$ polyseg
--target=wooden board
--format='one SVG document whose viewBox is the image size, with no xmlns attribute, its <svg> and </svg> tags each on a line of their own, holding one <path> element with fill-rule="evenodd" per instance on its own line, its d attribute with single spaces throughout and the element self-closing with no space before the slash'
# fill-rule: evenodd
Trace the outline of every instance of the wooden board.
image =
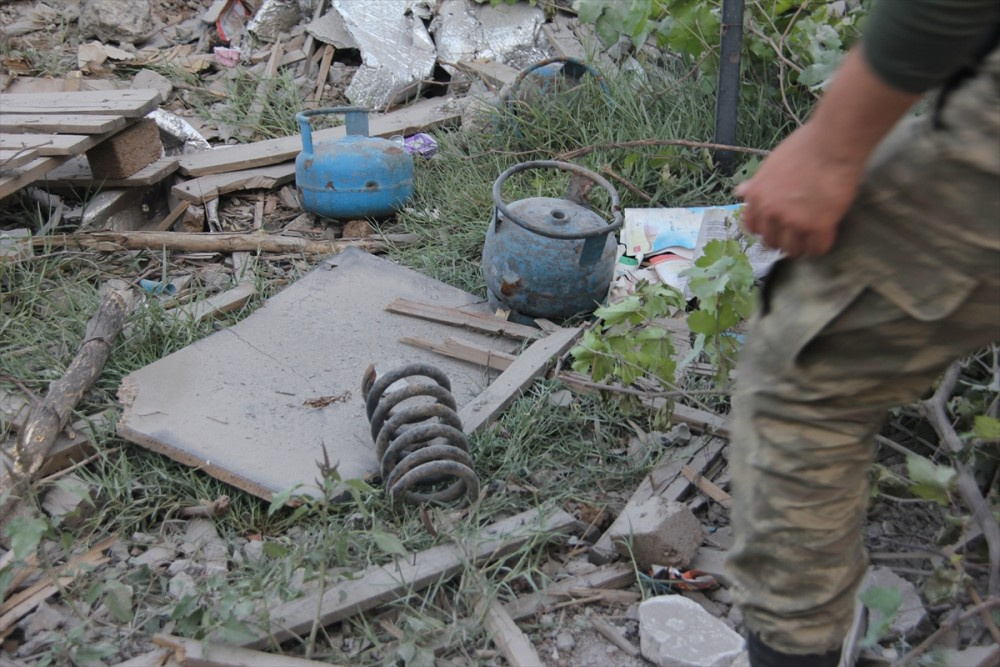
<svg viewBox="0 0 1000 667">
<path fill-rule="evenodd" d="M 460 70 L 478 77 L 494 88 L 498 89 L 513 82 L 519 73 L 519 71 L 502 63 L 490 61 L 486 62 L 476 61 L 460 61 L 454 65 Z"/>
<path fill-rule="evenodd" d="M 38 150 L 33 148 L 25 149 L 8 149 L 0 148 L 0 170 L 7 171 L 22 166 L 39 158 Z"/>
<path fill-rule="evenodd" d="M 180 173 L 189 176 L 200 176 L 230 172 L 277 164 L 294 159 L 302 149 L 302 139 L 298 134 L 288 137 L 274 139 L 182 156 L 180 160 Z M 456 111 L 443 108 L 445 100 L 441 98 L 432 98 L 420 101 L 401 109 L 383 114 L 371 114 L 369 121 L 371 136 L 388 137 L 395 135 L 406 135 L 460 121 L 460 114 Z M 312 132 L 313 143 L 332 141 L 344 137 L 346 133 L 345 125 Z M 289 172 L 294 176 L 294 165 L 288 165 Z"/>
<path fill-rule="evenodd" d="M 575 517 L 561 510 L 538 508 L 502 520 L 490 525 L 473 538 L 461 544 L 445 544 L 399 558 L 388 565 L 368 568 L 349 579 L 328 585 L 322 597 L 311 595 L 279 605 L 269 610 L 270 630 L 243 644 L 247 648 L 264 648 L 272 641 L 277 642 L 308 635 L 315 619 L 325 626 L 420 590 L 459 574 L 463 569 L 506 556 L 542 534 L 554 534 L 567 531 L 577 524 Z"/>
<path fill-rule="evenodd" d="M 43 114 L 32 114 L 4 113 L 0 115 L 0 132 L 19 133 L 58 133 L 81 134 L 102 134 L 122 129 L 127 123 L 125 117 L 120 115 Z"/>
<path fill-rule="evenodd" d="M 400 337 L 400 342 L 417 347 L 433 351 L 446 356 L 501 371 L 506 370 L 516 359 L 516 355 L 455 338 L 448 338 L 441 342 L 430 341 L 417 337 Z"/>
<path fill-rule="evenodd" d="M 517 357 L 515 361 L 492 383 L 478 396 L 460 410 L 459 414 L 465 434 L 473 434 L 490 423 L 504 409 L 529 385 L 546 370 L 554 357 L 564 354 L 582 334 L 582 329 L 578 327 L 562 329 L 535 342 Z"/>
<path fill-rule="evenodd" d="M 163 157 L 124 179 L 109 179 L 99 180 L 94 178 L 87 160 L 85 156 L 79 156 L 69 160 L 49 173 L 49 180 L 58 181 L 60 185 L 85 187 L 89 188 L 98 187 L 146 187 L 158 183 L 175 171 L 178 165 L 177 157 Z"/>
<path fill-rule="evenodd" d="M 61 134 L 0 134 L 0 150 L 12 150 L 33 149 L 37 151 L 40 156 L 71 155 L 76 155 L 96 145 L 97 141 L 93 136 L 87 135 Z"/>
<path fill-rule="evenodd" d="M 480 313 L 472 313 L 450 308 L 410 301 L 403 299 L 397 299 L 386 307 L 391 312 L 436 322 L 457 326 L 476 331 L 484 332 L 522 340 L 536 340 L 542 337 L 543 331 L 530 326 L 504 320 L 488 315 L 484 316 Z"/>
<path fill-rule="evenodd" d="M 160 92 L 154 89 L 127 89 L 129 90 L 20 94 L 5 94 L 0 97 L 0 114 L 81 114 L 104 115 L 114 114 L 132 118 L 144 116 L 161 102 Z"/>
<path fill-rule="evenodd" d="M 67 157 L 43 157 L 0 176 L 0 199 L 9 195 L 41 178 L 64 162 Z"/>
<path fill-rule="evenodd" d="M 277 188 L 295 179 L 295 163 L 287 163 L 226 173 L 209 175 L 189 180 L 172 188 L 172 194 L 179 199 L 199 204 L 228 193 L 241 190 Z"/>
</svg>

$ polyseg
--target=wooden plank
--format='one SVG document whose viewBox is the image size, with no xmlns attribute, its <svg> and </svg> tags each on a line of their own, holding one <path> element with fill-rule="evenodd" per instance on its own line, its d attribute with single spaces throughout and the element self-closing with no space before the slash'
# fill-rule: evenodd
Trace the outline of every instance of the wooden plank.
<svg viewBox="0 0 1000 667">
<path fill-rule="evenodd" d="M 180 173 L 189 176 L 201 176 L 224 173 L 277 164 L 293 160 L 303 148 L 300 135 L 293 136 L 267 140 L 188 155 L 180 157 Z M 385 138 L 395 135 L 406 135 L 458 122 L 461 115 L 455 111 L 445 109 L 443 98 L 430 98 L 384 114 L 371 114 L 370 119 L 370 135 Z M 346 133 L 345 125 L 320 130 L 312 134 L 314 143 L 331 141 L 344 137 Z M 285 165 L 287 172 L 294 176 L 294 165 Z"/>
<path fill-rule="evenodd" d="M 636 657 L 640 655 L 640 649 L 627 639 L 621 631 L 615 626 L 602 617 L 596 616 L 592 616 L 590 620 L 592 625 L 598 632 L 624 652 L 631 656 Z"/>
<path fill-rule="evenodd" d="M 0 134 L 0 150 L 11 150 L 34 149 L 42 156 L 69 155 L 77 155 L 98 143 L 92 135 L 57 134 Z M 104 139 L 103 135 L 97 135 Z"/>
<path fill-rule="evenodd" d="M 195 322 L 199 322 L 205 319 L 240 308 L 257 292 L 253 283 L 241 283 L 234 288 L 188 305 L 179 308 L 181 316 Z"/>
<path fill-rule="evenodd" d="M 616 552 L 610 536 L 614 531 L 620 532 L 630 524 L 631 518 L 638 508 L 654 495 L 658 495 L 670 501 L 681 501 L 690 492 L 692 485 L 682 473 L 685 464 L 692 470 L 700 474 L 718 458 L 728 443 L 723 438 L 704 436 L 690 447 L 683 456 L 667 454 L 666 460 L 660 462 L 643 480 L 613 523 L 590 549 L 590 559 L 594 562 L 602 563 L 615 558 Z"/>
<path fill-rule="evenodd" d="M 329 663 L 319 662 L 307 659 L 270 653 L 208 641 L 190 639 L 169 635 L 155 634 L 152 642 L 158 646 L 173 649 L 176 660 L 182 667 L 295 667 L 320 666 L 329 667 Z"/>
<path fill-rule="evenodd" d="M 399 341 L 423 349 L 436 352 L 445 356 L 476 364 L 500 371 L 506 370 L 517 357 L 513 354 L 479 345 L 474 343 L 453 338 L 448 338 L 440 343 L 416 337 L 402 337 Z"/>
<path fill-rule="evenodd" d="M 47 114 L 42 115 L 32 114 L 5 113 L 0 116 L 0 131 L 12 133 L 34 133 L 103 134 L 119 130 L 125 127 L 127 122 L 124 116 L 118 115 Z"/>
<path fill-rule="evenodd" d="M 17 149 L 13 148 L 0 148 L 0 169 L 5 171 L 10 170 L 28 163 L 39 158 L 39 154 L 36 148 Z"/>
<path fill-rule="evenodd" d="M 331 45 L 327 44 L 324 49 L 323 56 L 320 66 L 319 73 L 317 77 L 317 87 L 311 100 L 313 104 L 318 104 L 322 96 L 323 91 L 327 82 L 327 79 L 335 51 L 335 48 Z"/>
<path fill-rule="evenodd" d="M 540 667 L 544 664 L 528 637 L 521 631 L 514 620 L 502 605 L 498 603 L 494 596 L 485 594 L 480 596 L 475 605 L 476 613 L 482 618 L 483 626 L 506 660 L 513 667 Z M 481 582 L 480 588 L 485 590 L 485 579 L 479 574 L 472 579 Z"/>
<path fill-rule="evenodd" d="M 731 509 L 732 505 L 732 496 L 711 481 L 697 473 L 689 466 L 682 466 L 681 472 L 684 476 L 688 480 L 704 493 L 727 509 Z"/>
<path fill-rule="evenodd" d="M 22 167 L 17 168 L 6 174 L 0 176 L 0 199 L 1 199 L 38 180 L 64 162 L 67 157 L 42 157 Z"/>
<path fill-rule="evenodd" d="M 119 114 L 129 118 L 142 117 L 155 108 L 161 101 L 160 93 L 154 89 L 127 89 L 121 90 L 21 94 L 9 93 L 0 96 L 0 114 L 76 114 L 99 115 Z"/>
<path fill-rule="evenodd" d="M 582 328 L 565 328 L 535 342 L 518 356 L 514 363 L 506 370 L 477 397 L 461 408 L 459 416 L 466 434 L 475 433 L 493 421 L 500 412 L 504 409 L 528 386 L 547 369 L 554 357 L 564 354 L 576 341 L 582 333 Z"/>
<path fill-rule="evenodd" d="M 293 181 L 295 176 L 295 163 L 290 163 L 219 174 L 208 175 L 186 181 L 173 187 L 172 194 L 176 197 L 196 204 L 200 204 L 228 193 L 241 190 L 260 189 L 272 189 Z"/>
<path fill-rule="evenodd" d="M 493 88 L 498 89 L 513 82 L 519 73 L 519 71 L 502 63 L 491 61 L 459 61 L 453 65 L 460 70 L 472 75 L 477 76 Z"/>
<path fill-rule="evenodd" d="M 178 166 L 178 161 L 176 157 L 163 157 L 141 169 L 125 179 L 95 179 L 85 156 L 79 156 L 69 160 L 49 174 L 49 180 L 58 181 L 60 185 L 87 187 L 147 187 L 160 182 L 176 170 Z"/>
<path fill-rule="evenodd" d="M 573 589 L 605 589 L 624 588 L 635 583 L 635 568 L 629 563 L 615 563 L 603 566 L 592 572 L 550 584 L 539 591 L 519 597 L 504 606 L 513 619 L 519 620 L 539 614 L 566 598 Z"/>
<path fill-rule="evenodd" d="M 466 568 L 507 556 L 541 535 L 553 535 L 568 531 L 578 523 L 572 515 L 557 509 L 538 508 L 498 521 L 463 543 L 439 545 L 418 553 L 401 557 L 384 566 L 373 566 L 355 574 L 352 578 L 328 585 L 322 597 L 314 594 L 279 605 L 269 610 L 270 628 L 256 638 L 243 643 L 246 648 L 262 648 L 272 643 L 307 635 L 315 620 L 325 626 L 453 577 Z"/>
<path fill-rule="evenodd" d="M 441 307 L 402 299 L 397 299 L 385 307 L 387 311 L 418 318 L 458 326 L 477 331 L 495 334 L 521 340 L 538 340 L 544 335 L 540 330 L 533 327 L 495 318 L 489 315 L 468 312 L 452 308 Z"/>
</svg>

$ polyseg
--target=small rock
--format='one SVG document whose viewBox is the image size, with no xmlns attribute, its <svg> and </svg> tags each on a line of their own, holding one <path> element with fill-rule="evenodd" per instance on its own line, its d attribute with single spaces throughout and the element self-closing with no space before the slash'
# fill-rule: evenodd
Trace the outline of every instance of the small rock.
<svg viewBox="0 0 1000 667">
<path fill-rule="evenodd" d="M 172 577 L 182 573 L 194 574 L 200 567 L 190 559 L 180 558 L 175 560 L 168 566 L 167 571 L 168 575 Z"/>
<path fill-rule="evenodd" d="M 653 495 L 627 514 L 623 512 L 609 528 L 608 533 L 620 555 L 627 557 L 631 556 L 640 569 L 646 570 L 654 565 L 684 567 L 693 559 L 703 537 L 701 524 L 687 505 L 665 499 L 657 495 Z"/>
<path fill-rule="evenodd" d="M 555 625 L 555 618 L 553 614 L 542 614 L 539 618 L 539 623 L 543 626 L 549 627 Z"/>
<path fill-rule="evenodd" d="M 34 612 L 29 615 L 18 624 L 23 627 L 26 636 L 32 636 L 40 632 L 55 630 L 66 623 L 66 616 L 43 600 Z"/>
<path fill-rule="evenodd" d="M 185 541 L 180 547 L 188 556 L 197 556 L 203 563 L 207 574 L 225 573 L 228 569 L 228 550 L 226 545 L 219 536 L 213 521 L 205 518 L 196 518 L 189 522 L 185 531 Z"/>
<path fill-rule="evenodd" d="M 138 89 L 155 89 L 159 91 L 163 102 L 166 102 L 173 90 L 173 86 L 170 80 L 164 76 L 153 70 L 144 68 L 138 71 L 132 80 L 132 87 Z"/>
<path fill-rule="evenodd" d="M 922 603 L 919 595 L 914 585 L 901 577 L 888 568 L 879 567 L 873 569 L 862 587 L 862 591 L 875 587 L 891 588 L 900 591 L 902 598 L 902 603 L 889 629 L 889 637 L 901 636 L 907 637 L 917 630 L 927 619 L 927 613 Z"/>
<path fill-rule="evenodd" d="M 153 25 L 151 10 L 151 3 L 141 0 L 86 0 L 82 8 L 79 23 L 81 38 L 95 36 L 103 42 L 132 43 L 138 41 L 152 31 Z"/>
<path fill-rule="evenodd" d="M 171 578 L 168 584 L 168 590 L 171 596 L 179 600 L 186 596 L 195 595 L 197 591 L 197 587 L 193 577 L 186 572 L 182 572 Z"/>
<path fill-rule="evenodd" d="M 731 591 L 725 587 L 721 587 L 709 593 L 710 597 L 717 603 L 727 605 L 732 605 L 734 601 Z"/>
<path fill-rule="evenodd" d="M 576 645 L 576 641 L 571 633 L 563 631 L 558 634 L 555 641 L 556 648 L 560 651 L 571 651 Z"/>
<path fill-rule="evenodd" d="M 258 564 L 264 560 L 265 556 L 263 550 L 264 545 L 263 541 L 256 540 L 248 542 L 242 550 L 247 561 L 253 564 Z"/>
<path fill-rule="evenodd" d="M 177 552 L 174 548 L 162 545 L 150 546 L 145 552 L 132 558 L 130 562 L 133 567 L 146 565 L 152 569 L 160 567 L 172 561 L 175 557 Z"/>
<path fill-rule="evenodd" d="M 744 648 L 743 638 L 707 612 L 697 603 L 679 595 L 665 595 L 648 599 L 639 606 L 641 654 L 647 659 L 662 667 L 728 667 Z"/>
</svg>

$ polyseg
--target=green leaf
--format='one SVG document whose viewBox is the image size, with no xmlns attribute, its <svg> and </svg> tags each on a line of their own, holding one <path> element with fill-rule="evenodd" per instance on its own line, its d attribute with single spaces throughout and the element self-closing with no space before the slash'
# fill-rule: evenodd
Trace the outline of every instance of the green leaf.
<svg viewBox="0 0 1000 667">
<path fill-rule="evenodd" d="M 16 517 L 10 521 L 6 529 L 6 533 L 10 540 L 11 546 L 15 559 L 23 560 L 35 552 L 43 536 L 49 528 L 49 524 L 46 520 L 36 517 Z"/>
<path fill-rule="evenodd" d="M 716 318 L 708 312 L 703 310 L 695 310 L 688 314 L 687 321 L 688 326 L 691 331 L 698 334 L 711 335 L 719 333 Z"/>
<path fill-rule="evenodd" d="M 939 466 L 924 457 L 912 454 L 907 457 L 907 476 L 915 483 L 908 489 L 916 496 L 945 505 L 949 504 L 949 492 L 954 488 L 957 478 L 957 472 L 949 467 Z"/>
<path fill-rule="evenodd" d="M 382 531 L 374 530 L 370 532 L 376 544 L 384 553 L 405 556 L 409 553 L 400 540 L 394 535 Z"/>
<path fill-rule="evenodd" d="M 986 441 L 995 441 L 1000 440 L 1000 420 L 986 415 L 980 415 L 975 417 L 974 424 L 974 432 L 979 439 Z"/>
<path fill-rule="evenodd" d="M 262 546 L 262 550 L 263 554 L 272 559 L 279 559 L 285 557 L 289 552 L 289 548 L 284 544 L 271 540 L 273 541 L 265 541 Z"/>
<path fill-rule="evenodd" d="M 898 589 L 886 587 L 870 587 L 859 596 L 860 601 L 871 611 L 866 635 L 861 642 L 861 648 L 871 648 L 888 632 L 902 604 L 902 595 Z"/>
<path fill-rule="evenodd" d="M 290 500 L 299 488 L 301 488 L 302 484 L 297 484 L 273 494 L 268 511 L 268 516 L 271 516 L 282 508 L 287 505 Z"/>
<path fill-rule="evenodd" d="M 577 13 L 579 21 L 583 23 L 593 23 L 598 19 L 605 9 L 607 5 L 606 0 L 576 0 L 573 5 Z"/>
<path fill-rule="evenodd" d="M 132 605 L 133 597 L 133 591 L 132 587 L 115 580 L 109 580 L 106 584 L 106 590 L 107 594 L 105 601 L 109 611 L 122 623 L 130 623 L 134 617 Z"/>
<path fill-rule="evenodd" d="M 376 490 L 370 485 L 362 479 L 358 478 L 352 478 L 344 481 L 343 483 L 352 489 L 361 493 L 372 495 L 376 493 Z"/>
</svg>

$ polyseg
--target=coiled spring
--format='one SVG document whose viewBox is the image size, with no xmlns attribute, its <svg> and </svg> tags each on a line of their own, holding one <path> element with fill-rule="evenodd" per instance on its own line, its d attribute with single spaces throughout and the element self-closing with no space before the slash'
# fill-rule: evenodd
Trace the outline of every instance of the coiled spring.
<svg viewBox="0 0 1000 667">
<path fill-rule="evenodd" d="M 441 370 L 428 364 L 412 363 L 376 378 L 373 370 L 366 371 L 362 388 L 372 435 L 381 469 L 381 476 L 393 501 L 403 500 L 412 504 L 432 503 L 447 504 L 463 497 L 470 502 L 479 496 L 479 483 L 451 390 L 450 380 Z M 432 382 L 410 382 L 401 388 L 386 393 L 398 381 L 412 377 L 429 378 Z M 449 480 L 454 480 L 442 489 Z"/>
</svg>

